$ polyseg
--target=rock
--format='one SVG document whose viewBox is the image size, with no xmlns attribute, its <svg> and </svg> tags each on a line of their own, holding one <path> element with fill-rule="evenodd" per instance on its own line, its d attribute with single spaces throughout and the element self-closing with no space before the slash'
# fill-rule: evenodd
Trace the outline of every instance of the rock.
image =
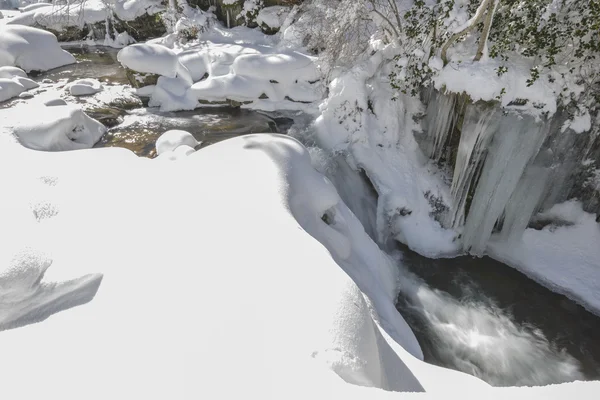
<svg viewBox="0 0 600 400">
<path fill-rule="evenodd" d="M 291 9 L 290 7 L 282 6 L 273 6 L 269 7 L 266 7 L 260 10 L 256 19 L 258 25 L 264 33 L 269 34 L 273 34 L 277 33 L 283 24 L 289 13 Z"/>
<path fill-rule="evenodd" d="M 58 106 L 63 106 L 68 104 L 65 100 L 58 98 L 54 99 L 52 99 L 45 102 L 44 104 L 49 107 Z"/>
<path fill-rule="evenodd" d="M 142 88 L 148 86 L 155 86 L 160 76 L 159 74 L 143 73 L 139 72 L 126 68 L 126 75 L 128 80 L 132 87 L 137 89 Z"/>
<path fill-rule="evenodd" d="M 91 117 L 102 123 L 104 125 L 110 128 L 116 126 L 122 122 L 122 116 L 126 114 L 124 111 L 117 108 L 107 107 L 100 107 L 96 108 L 92 108 L 85 111 Z"/>
<path fill-rule="evenodd" d="M 67 85 L 65 88 L 71 95 L 76 96 L 83 96 L 92 95 L 97 93 L 103 90 L 103 86 L 98 80 L 94 79 L 79 79 Z"/>
<path fill-rule="evenodd" d="M 164 133 L 157 139 L 156 144 L 156 151 L 158 155 L 171 151 L 173 151 L 180 146 L 185 145 L 194 148 L 200 144 L 194 137 L 191 133 L 181 130 L 171 130 Z"/>
<path fill-rule="evenodd" d="M 26 72 L 19 68 L 11 66 L 2 66 L 4 67 L 0 67 L 0 78 L 4 78 L 11 79 L 14 77 L 21 77 L 26 78 L 28 77 Z"/>
</svg>

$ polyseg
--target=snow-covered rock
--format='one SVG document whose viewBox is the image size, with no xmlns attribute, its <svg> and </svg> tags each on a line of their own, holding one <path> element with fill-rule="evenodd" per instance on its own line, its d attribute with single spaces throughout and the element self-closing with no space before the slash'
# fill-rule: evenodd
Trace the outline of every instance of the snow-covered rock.
<svg viewBox="0 0 600 400">
<path fill-rule="evenodd" d="M 58 151 L 91 148 L 107 130 L 102 124 L 91 118 L 75 105 L 60 105 L 49 107 L 42 104 L 26 104 L 21 106 L 0 110 L 0 126 L 4 127 L 4 132 L 9 133 L 19 140 L 26 147 L 37 150 Z M 29 118 L 24 116 L 35 116 L 35 118 Z"/>
<path fill-rule="evenodd" d="M 207 42 L 203 45 L 188 48 L 179 52 L 157 44 L 132 45 L 119 52 L 119 59 L 122 64 L 135 71 L 163 75 L 157 83 L 151 96 L 150 105 L 159 107 L 164 111 L 189 110 L 198 107 L 198 101 L 222 103 L 232 101 L 242 103 L 252 103 L 246 106 L 270 110 L 275 109 L 306 109 L 306 104 L 321 100 L 321 90 L 318 81 L 320 74 L 315 64 L 315 59 L 299 52 L 287 50 L 281 51 L 271 47 L 223 43 Z"/>
<path fill-rule="evenodd" d="M 99 81 L 95 79 L 80 79 L 68 84 L 65 88 L 71 95 L 76 96 L 82 96 L 91 95 L 99 92 L 103 89 L 103 85 Z"/>
<path fill-rule="evenodd" d="M 38 87 L 39 85 L 31 79 L 27 78 L 27 74 L 19 68 L 13 67 L 5 66 L 0 68 L 0 102 L 6 101 L 14 97 L 22 95 L 26 91 Z"/>
<path fill-rule="evenodd" d="M 124 66 L 138 72 L 156 74 L 171 78 L 180 77 L 185 80 L 190 84 L 193 82 L 187 68 L 180 63 L 176 53 L 172 50 L 164 46 L 156 44 L 144 44 L 137 44 L 131 45 L 123 49 L 119 52 L 117 57 L 119 62 Z"/>
<path fill-rule="evenodd" d="M 21 69 L 16 67 L 8 66 L 4 66 L 0 67 L 0 78 L 13 79 L 11 78 L 18 77 L 22 77 L 27 78 L 27 73 Z"/>
<path fill-rule="evenodd" d="M 75 58 L 69 53 L 61 49 L 56 38 L 53 34 L 40 29 L 18 25 L 7 25 L 5 26 L 0 26 L 0 67 L 5 66 L 15 66 L 27 71 L 44 71 L 66 65 L 71 64 L 76 62 Z"/>
<path fill-rule="evenodd" d="M 64 100 L 60 98 L 55 98 L 44 102 L 44 104 L 45 106 L 50 107 L 67 105 L 68 103 Z"/>
<path fill-rule="evenodd" d="M 260 10 L 257 16 L 256 21 L 261 28 L 268 33 L 274 33 L 278 31 L 281 27 L 285 21 L 291 9 L 290 7 L 284 6 L 269 6 L 271 7 L 266 7 Z"/>
<path fill-rule="evenodd" d="M 77 27 L 81 28 L 86 24 L 91 24 L 105 21 L 109 14 L 109 10 L 106 3 L 101 0 L 70 0 L 66 3 L 57 3 L 53 4 L 48 7 L 40 7 L 29 10 L 13 18 L 8 24 L 17 25 L 37 26 L 59 32 L 69 27 Z"/>
<path fill-rule="evenodd" d="M 187 146 L 193 149 L 195 147 L 200 144 L 194 137 L 191 133 L 181 130 L 171 130 L 164 133 L 157 139 L 156 144 L 156 151 L 158 155 L 169 152 L 175 151 L 178 147 L 183 146 Z"/>
<path fill-rule="evenodd" d="M 35 10 L 46 7 L 51 7 L 52 5 L 51 3 L 41 2 L 39 3 L 33 3 L 19 8 L 19 10 L 23 13 L 29 12 Z"/>
</svg>

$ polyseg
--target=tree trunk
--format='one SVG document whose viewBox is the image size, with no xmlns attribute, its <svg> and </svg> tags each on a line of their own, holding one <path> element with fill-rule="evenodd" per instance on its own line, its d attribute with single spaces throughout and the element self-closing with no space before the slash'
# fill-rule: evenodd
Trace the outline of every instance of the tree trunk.
<svg viewBox="0 0 600 400">
<path fill-rule="evenodd" d="M 493 3 L 495 6 L 496 0 L 483 0 L 481 4 L 477 10 L 475 16 L 468 21 L 460 30 L 453 34 L 443 46 L 441 52 L 441 57 L 445 66 L 448 62 L 447 57 L 447 52 L 450 47 L 462 36 L 467 34 L 473 30 L 481 21 L 485 15 L 485 11 L 490 8 L 490 4 Z"/>
<path fill-rule="evenodd" d="M 487 42 L 489 37 L 489 33 L 493 22 L 493 17 L 499 3 L 499 0 L 492 0 L 489 5 L 485 21 L 484 26 L 480 39 L 478 49 L 474 61 L 480 61 L 486 51 Z"/>
</svg>

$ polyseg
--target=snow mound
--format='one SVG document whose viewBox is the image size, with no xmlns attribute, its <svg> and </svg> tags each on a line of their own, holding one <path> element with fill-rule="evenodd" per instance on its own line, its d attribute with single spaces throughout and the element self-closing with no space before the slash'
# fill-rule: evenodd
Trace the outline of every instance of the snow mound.
<svg viewBox="0 0 600 400">
<path fill-rule="evenodd" d="M 260 10 L 257 16 L 256 20 L 257 24 L 263 28 L 274 30 L 278 30 L 282 26 L 286 19 L 291 9 L 290 7 L 282 6 L 269 6 L 271 7 L 266 7 Z"/>
<path fill-rule="evenodd" d="M 76 96 L 82 96 L 91 95 L 99 92 L 103 89 L 103 85 L 99 81 L 95 79 L 80 79 L 68 84 L 65 88 L 71 95 Z"/>
<path fill-rule="evenodd" d="M 191 133 L 181 130 L 171 130 L 164 133 L 157 139 L 156 144 L 156 151 L 158 155 L 160 155 L 169 152 L 173 152 L 181 146 L 185 146 L 193 148 L 200 144 L 194 137 Z"/>
<path fill-rule="evenodd" d="M 21 68 L 26 71 L 44 71 L 66 65 L 71 64 L 76 62 L 75 58 L 69 53 L 61 49 L 56 38 L 52 33 L 39 29 L 25 26 L 15 25 L 8 25 L 0 27 L 0 67 L 7 66 L 15 66 Z"/>
<path fill-rule="evenodd" d="M 26 147 L 37 150 L 58 151 L 91 148 L 101 137 L 106 131 L 104 125 L 91 118 L 75 105 L 54 106 L 48 107 L 42 104 L 27 104 L 20 107 L 16 107 L 0 110 L 0 125 L 4 130 L 0 134 L 5 133 L 11 134 L 19 140 Z M 35 115 L 35 119 L 24 117 L 28 115 Z"/>
</svg>

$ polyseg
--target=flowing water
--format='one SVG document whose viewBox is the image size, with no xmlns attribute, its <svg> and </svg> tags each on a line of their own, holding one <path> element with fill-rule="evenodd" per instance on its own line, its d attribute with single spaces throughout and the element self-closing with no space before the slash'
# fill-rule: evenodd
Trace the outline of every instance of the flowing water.
<svg viewBox="0 0 600 400">
<path fill-rule="evenodd" d="M 230 107 L 205 107 L 193 111 L 171 112 L 161 112 L 157 109 L 145 107 L 139 99 L 124 94 L 124 97 L 117 97 L 106 103 L 95 101 L 85 97 L 68 99 L 68 102 L 79 102 L 89 115 L 103 123 L 110 129 L 94 147 L 121 147 L 129 149 L 139 156 L 155 157 L 155 142 L 162 133 L 172 129 L 181 129 L 192 133 L 201 144 L 199 148 L 233 137 L 253 133 L 277 133 L 286 132 L 292 121 L 287 118 L 274 118 L 259 112 Z M 91 78 L 98 79 L 108 87 L 126 89 L 129 85 L 125 70 L 117 60 L 118 49 L 97 46 L 70 46 L 64 48 L 75 56 L 78 63 L 61 67 L 38 75 L 33 78 L 39 81 L 69 82 L 78 79 Z M 120 89 L 112 92 L 118 96 Z"/>
<path fill-rule="evenodd" d="M 427 259 L 407 249 L 380 243 L 381 247 L 397 257 L 400 276 L 400 292 L 396 306 L 412 328 L 423 350 L 427 362 L 472 374 L 496 386 L 523 386 L 542 385 L 580 380 L 600 380 L 600 319 L 566 297 L 554 293 L 512 268 L 488 257 L 478 258 L 464 256 L 451 259 Z M 359 219 L 372 239 L 377 237 L 376 216 L 377 194 L 365 175 L 354 171 L 348 166 L 343 157 L 338 156 L 328 174 L 344 201 Z"/>
</svg>

